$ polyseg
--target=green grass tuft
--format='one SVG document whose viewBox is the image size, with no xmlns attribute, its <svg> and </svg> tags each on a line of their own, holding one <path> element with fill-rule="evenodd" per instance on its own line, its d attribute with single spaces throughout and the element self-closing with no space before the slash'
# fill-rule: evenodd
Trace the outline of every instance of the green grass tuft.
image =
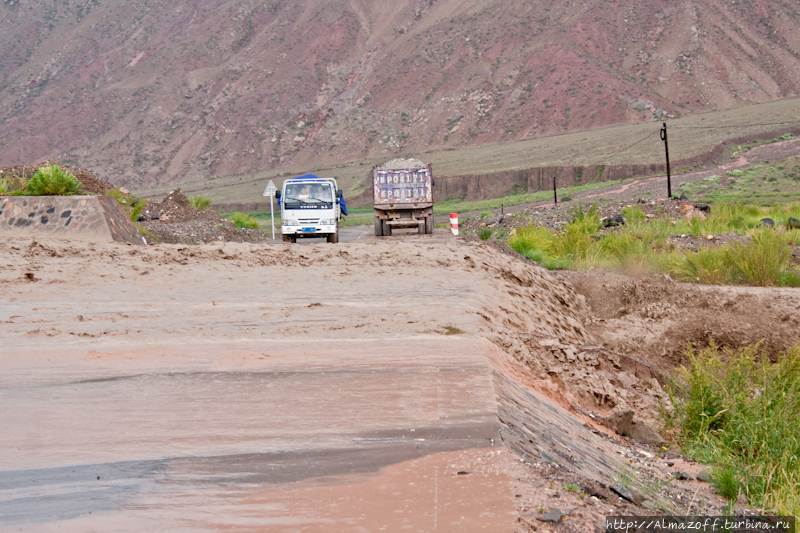
<svg viewBox="0 0 800 533">
<path fill-rule="evenodd" d="M 492 235 L 493 234 L 493 230 L 485 227 L 485 228 L 480 229 L 479 233 L 479 237 L 483 240 L 485 241 L 489 239 Z"/>
<path fill-rule="evenodd" d="M 201 210 L 205 210 L 211 205 L 212 201 L 211 199 L 198 194 L 198 195 L 189 196 L 188 200 L 191 206 L 197 209 Z"/>
<path fill-rule="evenodd" d="M 22 193 L 24 195 L 34 196 L 71 195 L 77 195 L 82 193 L 82 184 L 72 173 L 65 171 L 56 165 L 49 165 L 38 168 L 35 174 L 31 177 Z"/>
<path fill-rule="evenodd" d="M 244 213 L 237 212 L 230 215 L 228 218 L 234 222 L 235 227 L 245 229 L 259 229 L 259 222 L 253 217 Z"/>
<path fill-rule="evenodd" d="M 746 244 L 737 244 L 728 250 L 728 258 L 735 272 L 753 286 L 773 286 L 777 284 L 779 276 L 785 268 L 791 252 L 788 246 L 781 237 L 780 233 L 770 228 L 765 228 L 752 231 L 752 242 Z"/>
</svg>

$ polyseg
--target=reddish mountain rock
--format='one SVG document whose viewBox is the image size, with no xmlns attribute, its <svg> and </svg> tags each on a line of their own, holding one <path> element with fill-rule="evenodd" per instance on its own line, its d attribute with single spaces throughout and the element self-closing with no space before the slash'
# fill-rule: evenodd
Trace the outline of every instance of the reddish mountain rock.
<svg viewBox="0 0 800 533">
<path fill-rule="evenodd" d="M 609 1 L 507 1 L 401 0 L 396 2 L 245 0 L 110 0 L 73 3 L 34 0 L 22 3 L 5 0 L 0 9 L 0 163 L 18 165 L 51 158 L 94 169 L 113 184 L 144 188 L 266 168 L 316 166 L 370 157 L 380 160 L 433 148 L 459 147 L 546 135 L 616 123 L 646 121 L 797 96 L 800 92 L 800 20 L 796 4 L 777 0 Z"/>
</svg>

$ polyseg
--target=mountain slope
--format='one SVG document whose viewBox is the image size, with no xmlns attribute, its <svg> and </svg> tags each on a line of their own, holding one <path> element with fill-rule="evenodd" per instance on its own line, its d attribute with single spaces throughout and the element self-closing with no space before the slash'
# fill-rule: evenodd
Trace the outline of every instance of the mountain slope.
<svg viewBox="0 0 800 533">
<path fill-rule="evenodd" d="M 391 3 L 360 0 L 146 0 L 30 1 L 4 0 L 0 15 L 0 162 L 14 164 L 50 157 L 91 168 L 113 183 L 149 187 L 269 168 L 315 166 L 371 157 L 540 136 L 622 122 L 637 122 L 800 95 L 800 16 L 796 3 L 781 0 L 585 1 L 399 0 Z"/>
</svg>

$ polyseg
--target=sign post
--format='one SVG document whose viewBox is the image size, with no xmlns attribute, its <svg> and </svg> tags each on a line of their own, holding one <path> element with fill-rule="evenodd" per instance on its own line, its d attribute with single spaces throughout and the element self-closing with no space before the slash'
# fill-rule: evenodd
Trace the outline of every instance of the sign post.
<svg viewBox="0 0 800 533">
<path fill-rule="evenodd" d="M 270 197 L 270 209 L 271 215 L 272 235 L 272 239 L 275 240 L 274 215 L 273 208 L 274 198 L 276 194 L 277 189 L 272 180 L 270 180 L 263 194 L 266 197 Z"/>
</svg>

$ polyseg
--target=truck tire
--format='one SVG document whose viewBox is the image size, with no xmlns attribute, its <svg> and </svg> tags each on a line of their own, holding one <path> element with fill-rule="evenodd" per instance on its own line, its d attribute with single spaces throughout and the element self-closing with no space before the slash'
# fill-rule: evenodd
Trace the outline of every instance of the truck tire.
<svg viewBox="0 0 800 533">
<path fill-rule="evenodd" d="M 338 243 L 339 241 L 338 228 L 337 229 L 334 233 L 330 234 L 328 234 L 327 238 L 327 242 L 330 243 Z"/>
<path fill-rule="evenodd" d="M 391 226 L 389 225 L 387 220 L 382 220 L 381 224 L 382 228 L 381 232 L 383 236 L 391 236 L 392 233 Z"/>
<path fill-rule="evenodd" d="M 381 219 L 376 216 L 374 221 L 375 231 L 375 235 L 379 237 L 383 235 L 382 228 L 382 223 Z"/>
<path fill-rule="evenodd" d="M 425 233 L 428 234 L 433 234 L 434 230 L 434 222 L 433 215 L 431 212 L 428 217 L 425 220 Z"/>
<path fill-rule="evenodd" d="M 291 235 L 282 235 L 282 238 L 283 242 L 288 243 L 290 243 L 295 242 L 295 241 Z"/>
</svg>

